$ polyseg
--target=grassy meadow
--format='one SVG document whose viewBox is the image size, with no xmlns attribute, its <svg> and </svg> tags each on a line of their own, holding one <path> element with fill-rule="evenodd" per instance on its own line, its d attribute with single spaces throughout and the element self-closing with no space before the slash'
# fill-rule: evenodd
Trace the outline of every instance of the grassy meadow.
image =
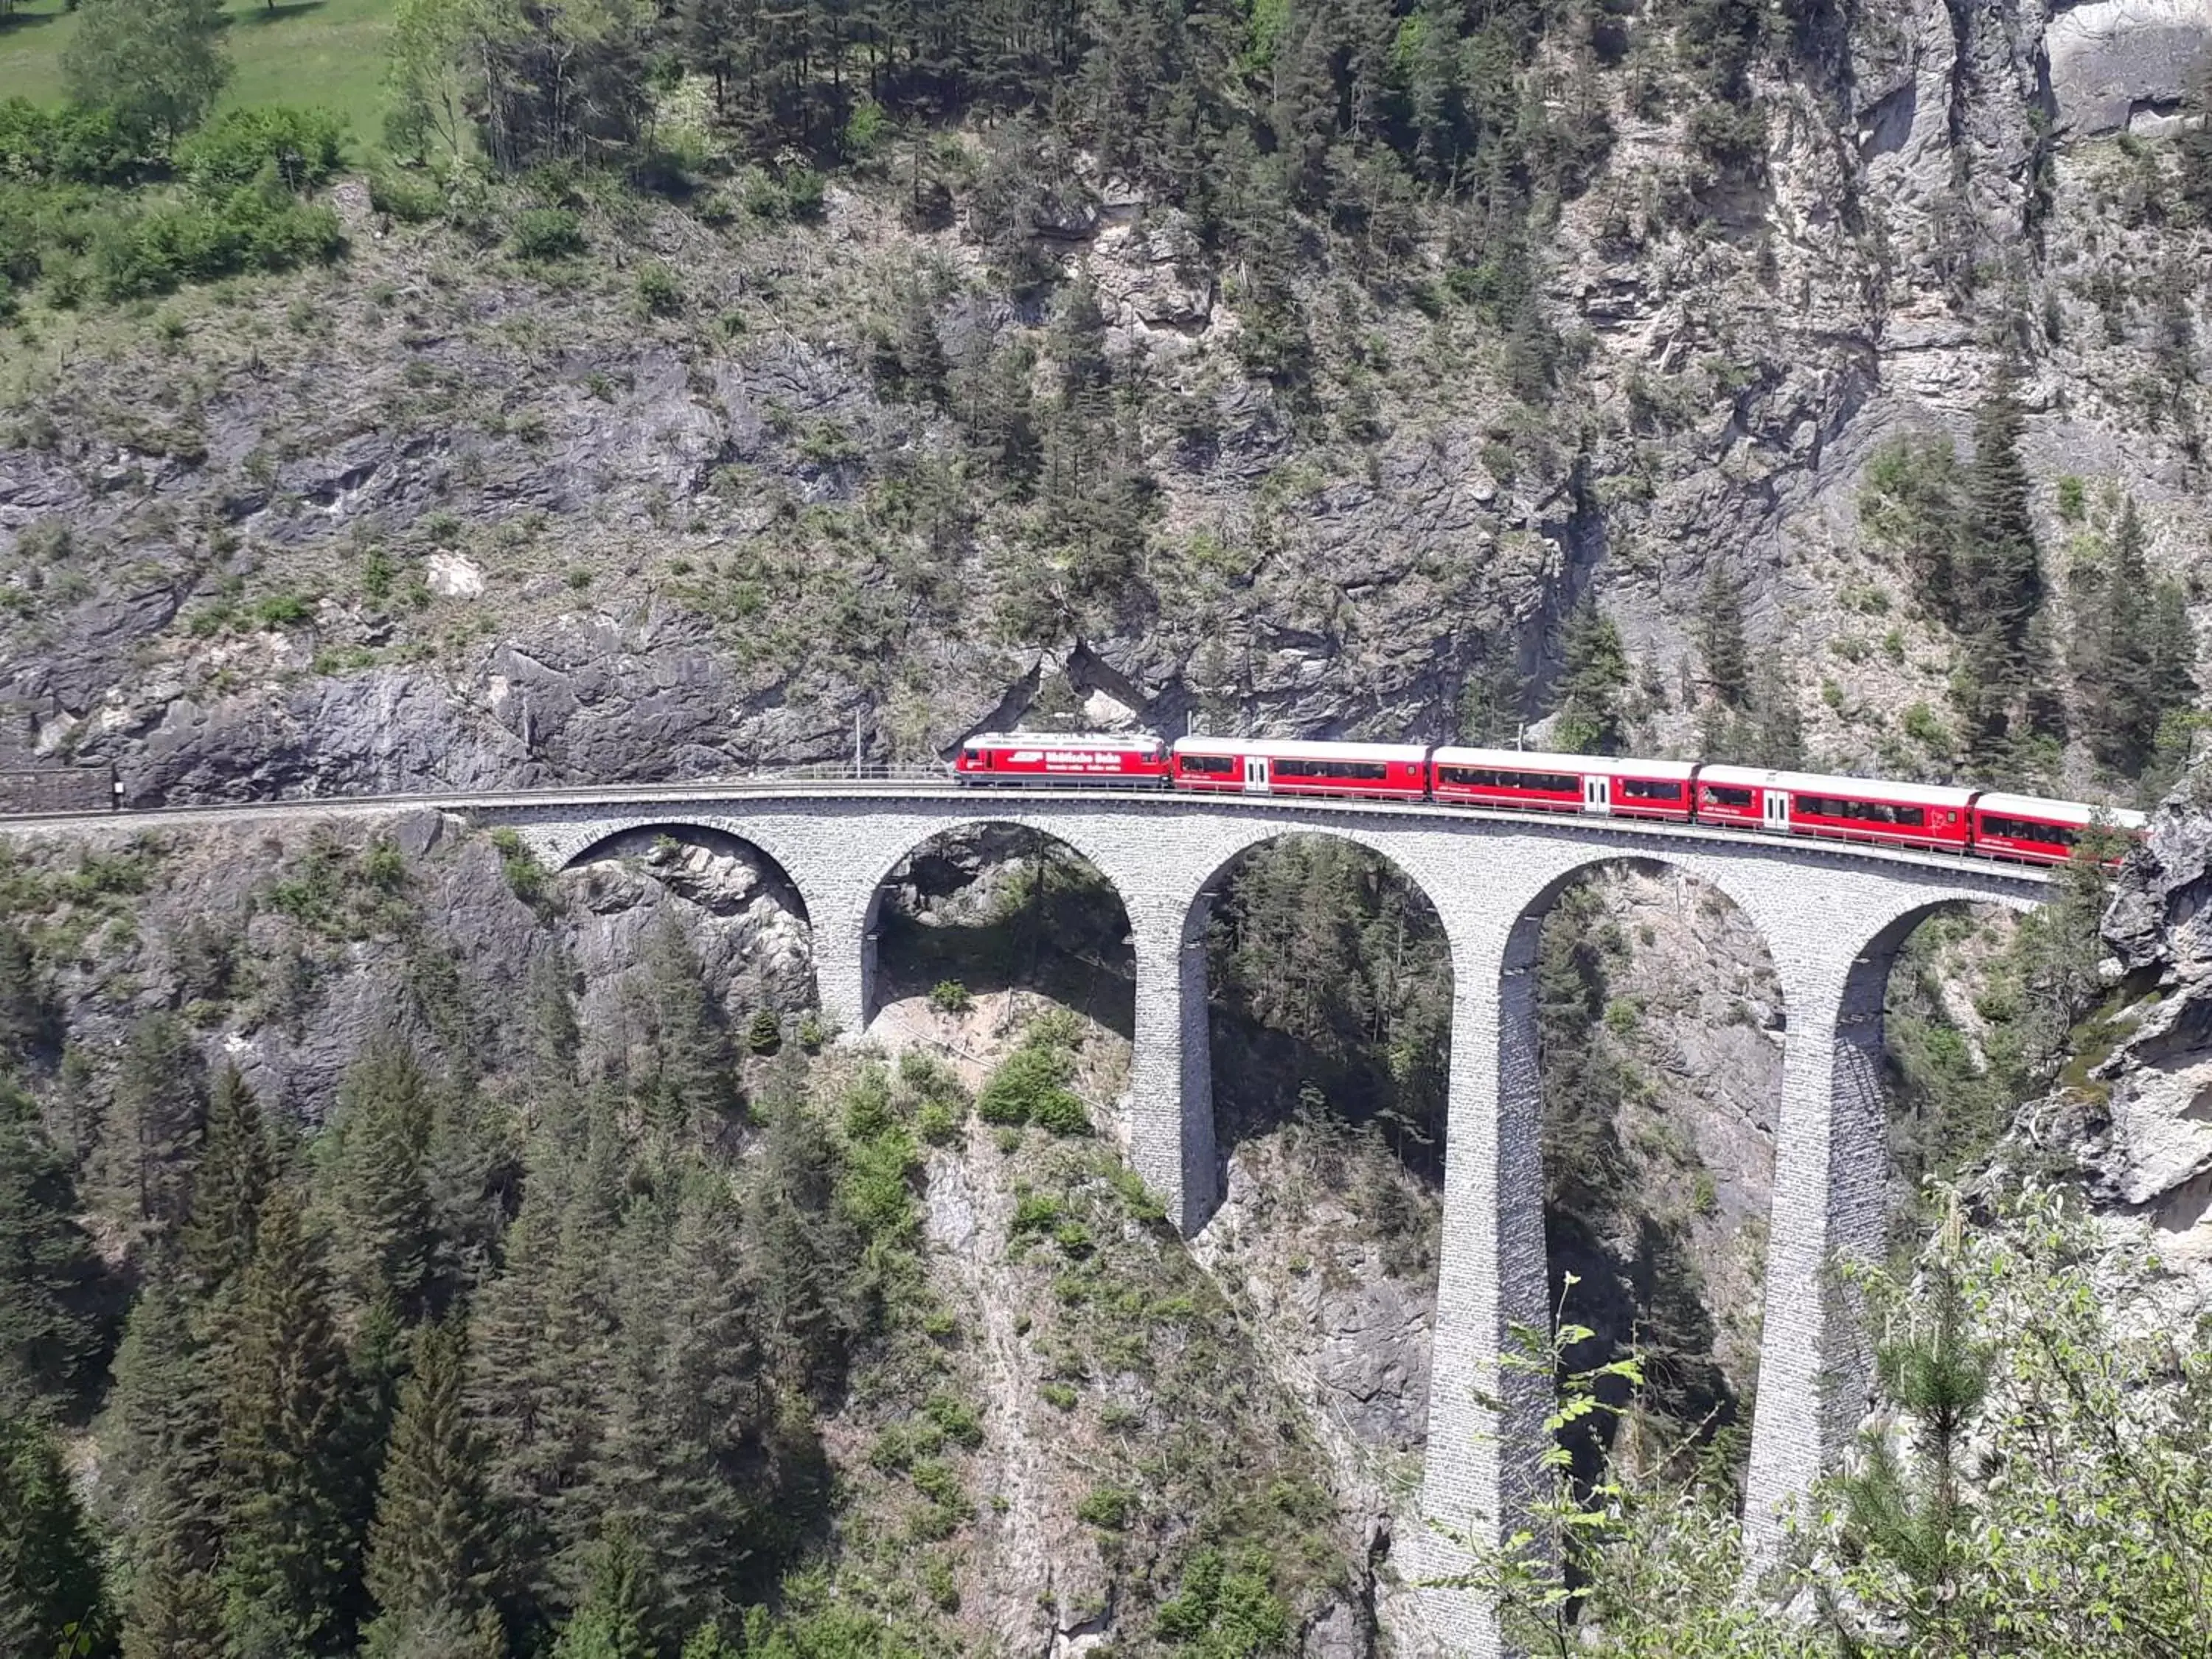
<svg viewBox="0 0 2212 1659">
<path fill-rule="evenodd" d="M 327 108 L 346 118 L 358 143 L 376 142 L 381 125 L 380 93 L 394 0 L 291 0 L 271 7 L 260 0 L 229 0 L 228 46 L 235 68 L 222 107 L 275 103 Z M 58 101 L 64 94 L 60 57 L 76 24 L 63 0 L 0 0 L 0 99 L 20 95 L 41 102 Z"/>
</svg>

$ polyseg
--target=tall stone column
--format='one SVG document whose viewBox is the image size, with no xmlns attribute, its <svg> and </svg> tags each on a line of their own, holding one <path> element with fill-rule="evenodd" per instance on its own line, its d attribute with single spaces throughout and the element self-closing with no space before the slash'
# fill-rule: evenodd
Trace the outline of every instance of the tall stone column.
<svg viewBox="0 0 2212 1659">
<path fill-rule="evenodd" d="M 1212 1098 L 1203 902 L 1188 904 L 1136 904 L 1130 910 L 1135 970 L 1134 1036 L 1129 1115 L 1129 1161 L 1185 1237 L 1199 1231 L 1218 1203 L 1214 1129 Z"/>
<path fill-rule="evenodd" d="M 1502 1361 L 1515 1347 L 1514 1326 L 1545 1332 L 1547 1321 L 1534 973 L 1539 916 L 1470 922 L 1449 916 L 1455 982 L 1440 1273 L 1421 1509 L 1431 1528 L 1407 1554 L 1416 1579 L 1445 1578 L 1464 1572 L 1471 1558 L 1449 1534 L 1494 1549 L 1523 1524 L 1543 1479 L 1540 1462 L 1553 1382 L 1547 1370 L 1517 1370 Z M 1425 1591 L 1422 1620 L 1454 1655 L 1496 1659 L 1507 1653 L 1493 1609 L 1471 1590 Z"/>
<path fill-rule="evenodd" d="M 817 998 L 823 1018 L 850 1040 L 865 1036 L 875 987 L 877 893 L 873 887 L 848 883 L 802 888 L 802 896 L 807 905 Z"/>
<path fill-rule="evenodd" d="M 1840 1460 L 1866 1410 L 1872 1374 L 1870 1344 L 1858 1296 L 1837 1268 L 1840 1258 L 1878 1259 L 1882 1248 L 1889 1158 L 1881 1089 L 1881 1012 L 1888 953 L 1879 950 L 1858 959 L 1800 957 L 1789 940 L 1776 940 L 1787 1008 L 1783 1097 L 1778 1127 L 1756 1404 L 1745 1508 L 1745 1528 L 1756 1560 L 1775 1559 L 1785 1535 L 1784 1517 Z"/>
</svg>

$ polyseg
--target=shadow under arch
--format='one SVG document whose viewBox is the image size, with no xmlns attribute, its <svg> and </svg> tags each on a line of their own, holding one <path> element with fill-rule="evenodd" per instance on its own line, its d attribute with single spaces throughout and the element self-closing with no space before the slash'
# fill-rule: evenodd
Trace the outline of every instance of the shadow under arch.
<svg viewBox="0 0 2212 1659">
<path fill-rule="evenodd" d="M 1078 1010 L 1127 1041 L 1135 1035 L 1135 964 L 1128 900 L 1100 859 L 1076 840 L 1015 818 L 986 816 L 943 824 L 903 851 L 875 877 L 864 915 L 863 1028 L 898 995 L 926 994 L 943 980 L 957 981 L 969 993 L 993 993 L 1026 986 Z M 1012 865 L 1013 872 L 989 892 L 976 894 L 989 872 Z"/>
<path fill-rule="evenodd" d="M 763 896 L 795 919 L 806 933 L 808 981 L 813 1001 L 819 1002 L 819 969 L 814 957 L 816 924 L 805 896 L 781 858 L 759 842 L 718 827 L 672 819 L 665 822 L 628 824 L 598 838 L 574 853 L 556 874 L 562 879 L 591 881 L 590 866 L 612 860 L 641 865 L 669 890 L 709 915 L 731 916 Z M 757 878 L 757 892 L 733 884 L 726 871 L 686 859 L 685 848 L 739 865 Z"/>
<path fill-rule="evenodd" d="M 1246 842 L 1207 875 L 1183 921 L 1183 949 L 1199 957 L 1215 1145 L 1223 1156 L 1252 1133 L 1322 1110 L 1357 1133 L 1374 1132 L 1419 1182 L 1441 1187 L 1449 1096 L 1449 1060 L 1455 976 L 1442 912 L 1419 878 L 1397 859 L 1356 835 L 1316 827 L 1272 830 Z"/>
<path fill-rule="evenodd" d="M 1539 1128 L 1547 1306 L 1554 1317 L 1593 1331 L 1565 1360 L 1574 1370 L 1605 1363 L 1634 1348 L 1644 1356 L 1644 1406 L 1673 1443 L 1724 1438 L 1741 1453 L 1758 1366 L 1757 1324 L 1765 1294 L 1764 1238 L 1770 1224 L 1787 1013 L 1778 964 L 1754 912 L 1709 872 L 1667 859 L 1606 852 L 1557 873 L 1523 906 L 1510 927 L 1503 955 L 1498 1050 L 1501 1093 L 1520 1090 Z M 1563 1437 L 1580 1476 L 1595 1475 L 1613 1425 L 1593 1416 Z M 1629 1385 L 1615 1379 L 1610 1403 L 1626 1404 Z"/>
</svg>

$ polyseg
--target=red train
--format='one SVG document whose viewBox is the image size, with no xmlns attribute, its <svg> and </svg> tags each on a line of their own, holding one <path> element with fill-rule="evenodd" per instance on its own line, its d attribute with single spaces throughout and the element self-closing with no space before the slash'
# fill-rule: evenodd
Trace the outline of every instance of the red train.
<svg viewBox="0 0 2212 1659">
<path fill-rule="evenodd" d="M 1713 824 L 2050 864 L 2064 860 L 2093 823 L 2139 836 L 2146 819 L 2139 813 L 2032 796 L 1721 765 L 1445 746 L 1187 738 L 1169 744 L 1152 737 L 1018 732 L 982 734 L 965 740 L 951 767 L 959 783 L 981 786 L 1101 786 L 1252 794 L 1350 797 Z"/>
</svg>

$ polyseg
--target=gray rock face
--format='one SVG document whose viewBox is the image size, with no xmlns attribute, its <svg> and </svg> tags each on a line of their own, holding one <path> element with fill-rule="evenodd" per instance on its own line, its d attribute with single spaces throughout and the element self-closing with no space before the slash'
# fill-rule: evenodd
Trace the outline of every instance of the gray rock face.
<svg viewBox="0 0 2212 1659">
<path fill-rule="evenodd" d="M 2212 71 L 2212 0 L 2091 0 L 2056 12 L 2045 34 L 2051 88 L 2062 125 L 2079 135 L 2125 131 L 2145 116 L 2169 116 L 2179 107 L 2195 77 Z"/>
<path fill-rule="evenodd" d="M 2060 1100 L 2031 1131 L 2078 1157 L 2111 1202 L 2150 1218 L 2167 1258 L 2198 1273 L 2212 1290 L 2212 920 L 2205 903 L 2212 895 L 2212 823 L 2199 801 L 2185 793 L 2170 801 L 2155 819 L 2148 845 L 2124 866 L 2103 932 L 2124 969 L 2155 987 L 2117 1014 L 2122 1038 L 2093 1074 L 2110 1092 L 2101 1109 L 2094 1097 Z"/>
</svg>

